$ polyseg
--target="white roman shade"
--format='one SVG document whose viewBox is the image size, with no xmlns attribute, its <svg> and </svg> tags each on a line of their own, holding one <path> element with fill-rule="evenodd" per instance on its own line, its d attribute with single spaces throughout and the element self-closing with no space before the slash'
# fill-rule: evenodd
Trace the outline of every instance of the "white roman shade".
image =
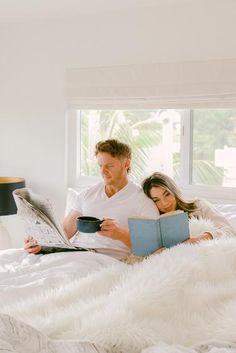
<svg viewBox="0 0 236 353">
<path fill-rule="evenodd" d="M 202 61 L 190 62 L 166 63 L 159 63 L 144 65 L 130 65 L 101 67 L 79 68 L 74 68 L 66 70 L 66 82 L 65 95 L 70 107 L 80 107 L 81 109 L 124 108 L 215 108 L 236 107 L 236 59 L 227 59 L 223 60 Z"/>
</svg>

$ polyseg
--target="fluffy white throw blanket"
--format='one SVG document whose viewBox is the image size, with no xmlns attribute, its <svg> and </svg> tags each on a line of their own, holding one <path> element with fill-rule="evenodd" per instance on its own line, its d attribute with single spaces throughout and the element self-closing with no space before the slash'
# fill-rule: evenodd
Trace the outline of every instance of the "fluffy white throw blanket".
<svg viewBox="0 0 236 353">
<path fill-rule="evenodd" d="M 199 245 L 181 245 L 166 251 L 159 255 L 151 256 L 143 262 L 130 266 L 122 263 L 118 263 L 81 279 L 27 299 L 16 305 L 7 308 L 3 311 L 24 321 L 47 334 L 52 338 L 75 339 L 85 340 L 96 343 L 114 352 L 123 352 L 136 353 L 147 347 L 154 345 L 161 341 L 171 344 L 179 344 L 188 346 L 207 340 L 236 341 L 236 239 L 204 241 Z"/>
</svg>

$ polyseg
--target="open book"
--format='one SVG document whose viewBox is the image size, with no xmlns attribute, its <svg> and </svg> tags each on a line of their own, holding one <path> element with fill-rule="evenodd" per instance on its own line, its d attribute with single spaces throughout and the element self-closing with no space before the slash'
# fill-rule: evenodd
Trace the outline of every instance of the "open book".
<svg viewBox="0 0 236 353">
<path fill-rule="evenodd" d="M 166 213 L 158 217 L 158 219 L 151 219 L 136 217 L 131 217 L 128 219 L 128 223 L 131 236 L 131 246 L 133 254 L 139 256 L 145 256 L 149 255 L 159 248 L 164 247 L 168 248 L 176 245 L 188 239 L 189 237 L 189 233 L 188 214 L 182 211 L 178 210 L 177 211 Z"/>
<path fill-rule="evenodd" d="M 82 251 L 87 249 L 82 248 L 73 246 L 65 234 L 62 228 L 56 219 L 51 205 L 48 200 L 39 195 L 33 193 L 30 189 L 26 188 L 22 188 L 13 191 L 13 195 L 16 203 L 17 209 L 17 214 L 23 218 L 25 222 L 25 228 L 26 234 L 32 235 L 33 238 L 38 241 L 44 251 L 47 252 L 47 247 L 57 252 L 56 248 L 63 250 L 61 251 L 72 250 L 78 250 Z"/>
</svg>

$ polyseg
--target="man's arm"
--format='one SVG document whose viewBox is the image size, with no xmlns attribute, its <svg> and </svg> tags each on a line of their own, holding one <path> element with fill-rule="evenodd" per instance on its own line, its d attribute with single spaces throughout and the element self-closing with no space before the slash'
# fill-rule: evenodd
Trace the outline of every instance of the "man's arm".
<svg viewBox="0 0 236 353">
<path fill-rule="evenodd" d="M 69 239 L 73 237 L 77 231 L 77 218 L 82 215 L 77 211 L 75 210 L 71 210 L 67 216 L 65 218 L 63 222 L 63 226 L 65 234 L 66 234 Z"/>
<path fill-rule="evenodd" d="M 106 219 L 102 222 L 101 226 L 101 230 L 98 234 L 109 237 L 115 240 L 119 240 L 123 242 L 126 246 L 131 247 L 130 234 L 128 229 L 119 226 L 114 219 Z M 64 220 L 63 225 L 64 230 L 69 239 L 74 236 L 77 231 L 77 218 L 82 215 L 77 211 L 73 209 L 66 217 Z"/>
<path fill-rule="evenodd" d="M 102 222 L 101 227 L 101 231 L 98 233 L 101 235 L 111 238 L 115 240 L 119 240 L 123 242 L 127 247 L 131 248 L 131 243 L 129 230 L 125 228 L 119 226 L 114 219 L 106 219 Z"/>
</svg>

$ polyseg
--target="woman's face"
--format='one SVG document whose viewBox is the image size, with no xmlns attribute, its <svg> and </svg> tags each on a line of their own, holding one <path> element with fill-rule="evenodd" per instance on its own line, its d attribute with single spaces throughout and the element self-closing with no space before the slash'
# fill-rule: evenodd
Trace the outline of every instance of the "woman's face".
<svg viewBox="0 0 236 353">
<path fill-rule="evenodd" d="M 150 194 L 151 198 L 161 213 L 165 213 L 173 211 L 177 210 L 176 209 L 176 200 L 174 196 L 166 189 L 162 187 L 156 186 L 158 187 L 152 187 L 150 191 Z"/>
</svg>

